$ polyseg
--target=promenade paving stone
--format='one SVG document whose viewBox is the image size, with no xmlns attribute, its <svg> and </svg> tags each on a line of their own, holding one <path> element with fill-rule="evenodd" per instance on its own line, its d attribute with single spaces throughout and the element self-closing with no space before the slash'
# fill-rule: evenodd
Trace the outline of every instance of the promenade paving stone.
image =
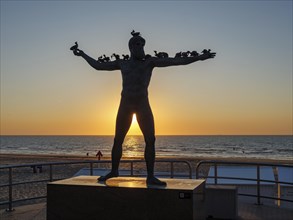
<svg viewBox="0 0 293 220">
<path fill-rule="evenodd" d="M 14 208 L 14 211 L 10 212 L 8 212 L 5 210 L 1 210 L 0 213 L 0 219 L 3 220 L 46 220 L 46 203 L 41 203 L 37 204 L 20 206 Z"/>
<path fill-rule="evenodd" d="M 293 220 L 293 210 L 286 209 L 282 208 L 267 206 L 263 205 L 259 206 L 258 205 L 239 202 L 238 207 L 238 220 Z M 40 203 L 38 204 L 21 206 L 15 208 L 15 211 L 11 212 L 7 212 L 4 210 L 0 210 L 0 219 L 3 220 L 46 220 L 46 203 Z"/>
</svg>

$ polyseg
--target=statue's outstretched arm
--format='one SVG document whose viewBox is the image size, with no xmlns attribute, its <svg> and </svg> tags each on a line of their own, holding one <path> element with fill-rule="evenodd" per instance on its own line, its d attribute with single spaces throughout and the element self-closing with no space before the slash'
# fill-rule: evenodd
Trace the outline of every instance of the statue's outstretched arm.
<svg viewBox="0 0 293 220">
<path fill-rule="evenodd" d="M 152 58 L 153 63 L 154 67 L 164 67 L 182 65 L 186 65 L 197 61 L 201 61 L 213 58 L 215 57 L 216 53 L 210 52 L 197 56 L 193 57 L 183 57 L 165 58 Z"/>
<path fill-rule="evenodd" d="M 120 64 L 118 60 L 114 61 L 105 62 L 101 63 L 89 56 L 81 50 L 77 49 L 76 50 L 72 52 L 77 56 L 80 56 L 84 58 L 88 63 L 91 66 L 95 69 L 98 70 L 109 70 L 107 71 L 115 70 L 119 70 L 120 68 Z"/>
</svg>

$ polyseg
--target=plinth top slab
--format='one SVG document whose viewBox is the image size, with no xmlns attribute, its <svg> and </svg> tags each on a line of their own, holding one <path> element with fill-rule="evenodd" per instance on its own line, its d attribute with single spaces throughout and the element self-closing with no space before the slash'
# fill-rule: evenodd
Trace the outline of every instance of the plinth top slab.
<svg viewBox="0 0 293 220">
<path fill-rule="evenodd" d="M 154 188 L 163 189 L 174 189 L 189 190 L 193 190 L 198 186 L 204 182 L 204 180 L 184 179 L 177 179 L 159 178 L 162 180 L 166 182 L 167 186 L 146 185 L 146 178 L 136 177 L 118 177 L 114 178 L 111 178 L 106 181 L 106 185 L 110 187 L 117 187 L 138 188 L 151 188 L 156 189 Z"/>
<path fill-rule="evenodd" d="M 185 179 L 181 179 L 159 178 L 166 182 L 168 186 L 162 187 L 164 186 L 146 185 L 146 178 L 138 177 L 117 177 L 109 179 L 105 182 L 98 182 L 97 180 L 98 176 L 79 176 L 71 178 L 57 181 L 48 184 L 67 185 L 72 185 L 91 186 L 108 187 L 131 188 L 142 188 L 140 189 L 147 188 L 157 189 L 180 190 L 193 190 L 205 182 L 205 180 Z"/>
</svg>

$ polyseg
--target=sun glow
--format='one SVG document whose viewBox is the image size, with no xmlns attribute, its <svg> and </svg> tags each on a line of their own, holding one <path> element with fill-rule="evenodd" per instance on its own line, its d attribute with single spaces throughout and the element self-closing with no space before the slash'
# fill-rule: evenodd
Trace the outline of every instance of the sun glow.
<svg viewBox="0 0 293 220">
<path fill-rule="evenodd" d="M 142 134 L 139 126 L 137 121 L 136 114 L 133 114 L 133 116 L 131 126 L 128 132 L 128 135 L 140 135 Z"/>
</svg>

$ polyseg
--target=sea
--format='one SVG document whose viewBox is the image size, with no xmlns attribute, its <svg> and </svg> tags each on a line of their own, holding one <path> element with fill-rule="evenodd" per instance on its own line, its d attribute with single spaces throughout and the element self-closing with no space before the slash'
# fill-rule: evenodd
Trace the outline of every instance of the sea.
<svg viewBox="0 0 293 220">
<path fill-rule="evenodd" d="M 156 136 L 156 156 L 199 157 L 222 158 L 256 158 L 282 160 L 293 160 L 293 136 L 232 136 L 168 136 Z M 114 137 L 112 136 L 0 136 L 0 154 L 21 154 L 71 156 L 96 156 L 97 152 L 101 151 L 104 156 L 110 156 Z M 145 145 L 143 136 L 126 136 L 123 145 L 123 157 L 142 157 L 144 153 Z"/>
</svg>

